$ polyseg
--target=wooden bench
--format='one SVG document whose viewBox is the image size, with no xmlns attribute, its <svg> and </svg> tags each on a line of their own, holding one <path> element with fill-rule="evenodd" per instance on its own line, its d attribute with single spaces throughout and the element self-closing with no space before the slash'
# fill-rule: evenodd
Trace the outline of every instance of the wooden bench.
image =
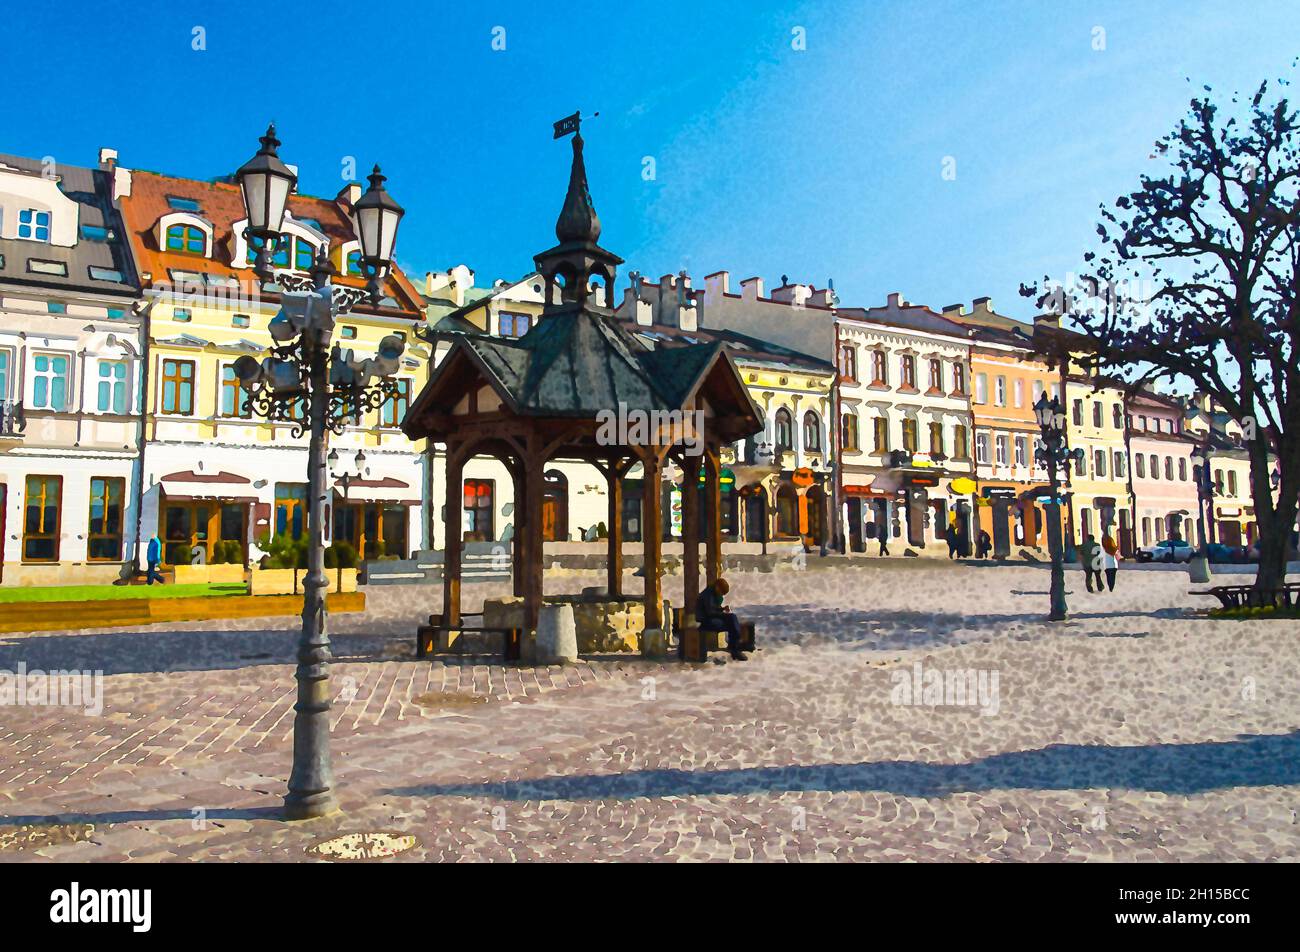
<svg viewBox="0 0 1300 952">
<path fill-rule="evenodd" d="M 468 633 L 482 633 L 499 634 L 503 637 L 502 656 L 504 661 L 517 661 L 521 658 L 522 630 L 518 628 L 505 628 L 459 625 L 452 630 L 461 635 Z M 443 626 L 441 614 L 430 614 L 429 623 L 418 627 L 416 637 L 416 654 L 419 659 L 438 652 L 438 634 L 448 629 Z M 456 640 L 457 646 L 453 653 L 464 656 L 466 640 L 459 636 Z M 476 616 L 481 617 L 481 613 L 466 613 L 471 617 Z"/>
<path fill-rule="evenodd" d="M 1188 591 L 1192 595 L 1216 597 L 1224 608 L 1257 607 L 1267 607 L 1280 606 L 1291 608 L 1300 605 L 1300 583 L 1287 583 L 1271 589 L 1257 589 L 1252 586 L 1216 586 L 1206 590 L 1198 590 Z"/>
<path fill-rule="evenodd" d="M 706 661 L 710 651 L 728 651 L 724 631 L 701 627 L 694 619 L 686 620 L 684 608 L 672 608 L 674 632 L 678 633 L 678 655 L 684 660 L 699 662 Z M 756 635 L 755 624 L 751 622 L 742 622 L 739 649 L 748 652 L 755 651 Z"/>
</svg>

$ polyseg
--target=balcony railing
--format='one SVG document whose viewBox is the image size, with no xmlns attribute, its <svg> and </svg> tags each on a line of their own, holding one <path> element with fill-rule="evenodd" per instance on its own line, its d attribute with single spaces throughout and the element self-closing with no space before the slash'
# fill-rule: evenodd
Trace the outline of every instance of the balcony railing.
<svg viewBox="0 0 1300 952">
<path fill-rule="evenodd" d="M 26 422 L 21 404 L 13 401 L 0 401 L 0 436 L 12 437 L 20 435 L 25 429 Z"/>
</svg>

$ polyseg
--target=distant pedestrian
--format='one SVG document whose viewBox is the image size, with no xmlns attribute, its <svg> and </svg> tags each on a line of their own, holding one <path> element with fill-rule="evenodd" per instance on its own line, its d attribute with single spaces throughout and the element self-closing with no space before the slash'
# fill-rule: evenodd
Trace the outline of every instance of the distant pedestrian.
<svg viewBox="0 0 1300 952">
<path fill-rule="evenodd" d="M 161 542 L 156 533 L 150 539 L 147 546 L 146 559 L 148 567 L 147 574 L 147 584 L 152 585 L 156 579 L 161 585 L 163 580 L 158 570 L 161 559 Z"/>
<path fill-rule="evenodd" d="M 958 554 L 959 536 L 955 523 L 950 522 L 945 531 L 945 536 L 948 547 L 950 560 L 956 559 Z"/>
<path fill-rule="evenodd" d="M 879 556 L 882 557 L 890 555 L 887 545 L 888 537 L 888 529 L 886 524 L 882 522 L 876 525 L 876 534 L 879 544 Z"/>
<path fill-rule="evenodd" d="M 1095 578 L 1096 586 L 1095 591 L 1103 591 L 1102 571 L 1102 553 L 1101 548 L 1092 535 L 1087 534 L 1077 549 L 1078 560 L 1085 573 L 1085 581 L 1088 593 L 1094 591 L 1093 583 Z"/>
<path fill-rule="evenodd" d="M 981 530 L 977 538 L 977 550 L 976 554 L 979 559 L 987 559 L 992 549 L 992 545 L 991 538 L 986 530 Z"/>
<path fill-rule="evenodd" d="M 1118 553 L 1118 545 L 1108 531 L 1103 537 L 1101 547 L 1102 551 L 1101 558 L 1101 563 L 1105 573 L 1107 592 L 1113 592 L 1115 585 L 1119 564 Z M 1100 579 L 1098 579 L 1099 591 L 1100 589 Z"/>
</svg>

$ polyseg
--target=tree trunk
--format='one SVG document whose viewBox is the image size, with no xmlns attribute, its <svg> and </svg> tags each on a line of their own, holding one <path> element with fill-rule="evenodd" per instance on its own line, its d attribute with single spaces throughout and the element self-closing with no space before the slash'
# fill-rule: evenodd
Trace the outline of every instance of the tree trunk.
<svg viewBox="0 0 1300 952">
<path fill-rule="evenodd" d="M 1279 465 L 1282 475 L 1277 503 L 1273 501 L 1268 458 L 1268 446 L 1262 435 L 1249 444 L 1251 465 L 1251 486 L 1259 532 L 1259 548 L 1260 554 L 1254 588 L 1260 591 L 1275 589 L 1285 581 L 1291 534 L 1297 511 L 1297 494 L 1294 439 L 1288 434 L 1279 442 Z"/>
</svg>

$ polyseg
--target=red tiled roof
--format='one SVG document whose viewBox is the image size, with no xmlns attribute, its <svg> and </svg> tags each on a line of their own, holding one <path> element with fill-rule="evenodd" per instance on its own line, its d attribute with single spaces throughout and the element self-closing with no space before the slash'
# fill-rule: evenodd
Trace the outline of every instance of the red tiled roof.
<svg viewBox="0 0 1300 952">
<path fill-rule="evenodd" d="M 233 225 L 246 217 L 238 184 L 202 181 L 132 170 L 131 195 L 120 197 L 120 206 L 143 287 L 168 280 L 169 269 L 254 281 L 251 268 L 232 268 Z M 158 247 L 156 223 L 165 215 L 178 211 L 169 204 L 168 196 L 194 200 L 201 210 L 196 214 L 213 224 L 214 242 L 211 256 L 206 258 Z M 289 212 L 296 220 L 311 219 L 320 223 L 320 230 L 329 238 L 331 251 L 356 237 L 345 205 L 340 201 L 295 194 L 288 201 Z M 374 308 L 364 305 L 359 310 L 391 316 L 404 316 L 417 320 L 424 320 L 422 297 L 396 264 L 385 284 L 385 293 L 399 305 Z M 355 276 L 339 275 L 334 278 L 335 283 L 364 288 L 365 280 Z"/>
</svg>

